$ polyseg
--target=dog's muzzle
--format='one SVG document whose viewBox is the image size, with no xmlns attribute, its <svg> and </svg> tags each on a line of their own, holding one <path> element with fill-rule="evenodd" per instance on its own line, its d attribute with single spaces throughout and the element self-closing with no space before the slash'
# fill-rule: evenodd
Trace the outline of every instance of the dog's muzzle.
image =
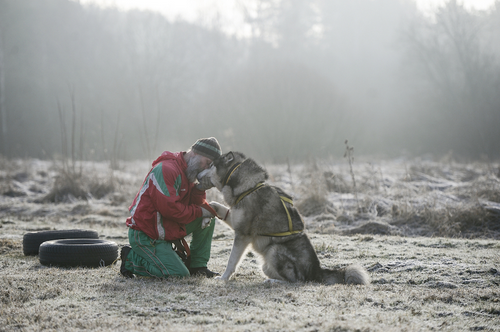
<svg viewBox="0 0 500 332">
<path fill-rule="evenodd" d="M 200 172 L 197 176 L 198 182 L 199 182 L 196 186 L 196 188 L 201 190 L 205 191 L 215 186 L 212 184 L 211 177 L 207 174 L 209 174 L 210 168 Z"/>
<path fill-rule="evenodd" d="M 199 173 L 198 172 L 197 178 L 200 183 L 201 183 L 202 179 L 209 173 L 210 169 L 210 168 L 204 170 Z"/>
</svg>

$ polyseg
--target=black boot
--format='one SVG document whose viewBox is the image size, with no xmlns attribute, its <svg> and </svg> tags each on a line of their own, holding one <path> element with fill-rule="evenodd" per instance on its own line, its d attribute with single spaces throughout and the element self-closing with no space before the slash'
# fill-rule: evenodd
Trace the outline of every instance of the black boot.
<svg viewBox="0 0 500 332">
<path fill-rule="evenodd" d="M 200 267 L 196 268 L 189 268 L 189 271 L 192 276 L 199 275 L 205 276 L 208 278 L 212 278 L 216 276 L 220 276 L 220 274 L 219 273 L 210 271 L 207 267 Z"/>
<path fill-rule="evenodd" d="M 122 247 L 120 255 L 121 261 L 120 272 L 124 277 L 129 278 L 133 278 L 135 277 L 133 273 L 127 269 L 125 267 L 125 263 L 128 255 L 131 250 L 131 247 L 129 246 L 125 246 L 123 247 Z"/>
</svg>

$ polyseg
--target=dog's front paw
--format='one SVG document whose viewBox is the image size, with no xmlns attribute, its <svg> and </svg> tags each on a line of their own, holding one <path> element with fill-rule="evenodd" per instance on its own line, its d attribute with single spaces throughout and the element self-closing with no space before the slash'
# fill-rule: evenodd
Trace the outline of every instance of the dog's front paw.
<svg viewBox="0 0 500 332">
<path fill-rule="evenodd" d="M 215 201 L 213 201 L 208 204 L 217 212 L 218 215 L 222 218 L 226 215 L 229 208 Z"/>
<path fill-rule="evenodd" d="M 214 279 L 221 281 L 225 281 L 225 282 L 229 281 L 229 278 L 225 277 L 224 276 L 224 275 L 220 276 L 216 276 Z"/>
</svg>

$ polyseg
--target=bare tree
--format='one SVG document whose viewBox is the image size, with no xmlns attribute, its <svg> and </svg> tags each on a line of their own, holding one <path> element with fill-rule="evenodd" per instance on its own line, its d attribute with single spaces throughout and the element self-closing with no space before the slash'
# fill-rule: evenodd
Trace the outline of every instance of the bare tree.
<svg viewBox="0 0 500 332">
<path fill-rule="evenodd" d="M 416 68 L 429 88 L 426 93 L 433 97 L 434 103 L 428 116 L 439 123 L 436 139 L 445 133 L 448 137 L 446 141 L 449 148 L 476 155 L 483 153 L 497 153 L 499 146 L 498 142 L 500 138 L 496 124 L 500 122 L 498 91 L 500 80 L 500 64 L 497 57 L 489 47 L 485 39 L 485 32 L 490 22 L 488 13 L 470 12 L 456 0 L 450 0 L 442 7 L 438 9 L 434 19 L 422 18 L 416 20 L 404 34 L 404 40 L 409 56 L 410 63 L 416 64 Z"/>
</svg>

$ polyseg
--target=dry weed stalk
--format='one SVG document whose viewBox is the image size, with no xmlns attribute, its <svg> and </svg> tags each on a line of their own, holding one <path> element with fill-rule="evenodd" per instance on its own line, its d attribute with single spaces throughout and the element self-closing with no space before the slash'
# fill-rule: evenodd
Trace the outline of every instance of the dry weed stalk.
<svg viewBox="0 0 500 332">
<path fill-rule="evenodd" d="M 109 159 L 110 165 L 111 170 L 118 170 L 119 168 L 118 157 L 120 149 L 122 145 L 123 137 L 119 135 L 120 123 L 120 111 L 118 111 L 117 114 L 116 126 L 111 151 L 106 147 L 106 141 L 104 133 L 104 128 L 105 128 L 103 116 L 105 112 L 101 112 L 101 142 L 103 148 L 103 152 L 106 158 Z"/>
<path fill-rule="evenodd" d="M 71 122 L 71 136 L 70 140 L 71 148 L 71 158 L 68 157 L 67 145 L 68 141 L 68 134 L 66 128 L 66 124 L 65 113 L 58 99 L 57 104 L 60 124 L 61 138 L 61 148 L 63 169 L 66 173 L 70 173 L 75 176 L 81 176 L 82 172 L 82 166 L 80 163 L 80 169 L 78 175 L 75 168 L 76 166 L 77 155 L 75 143 L 76 135 L 77 118 L 75 97 L 73 91 L 70 92 L 71 104 L 71 111 L 72 115 Z M 80 117 L 79 157 L 81 161 L 83 158 L 84 134 L 83 119 L 81 114 Z M 68 164 L 68 158 L 71 161 Z"/>
<path fill-rule="evenodd" d="M 359 211 L 361 210 L 359 204 L 358 195 L 357 191 L 355 175 L 353 169 L 354 155 L 353 157 L 354 152 L 354 148 L 349 146 L 348 144 L 348 140 L 346 138 L 345 142 L 346 148 L 344 156 L 344 158 L 347 158 L 349 163 L 350 168 L 350 172 L 353 183 L 353 189 L 357 205 Z"/>
<path fill-rule="evenodd" d="M 76 144 L 77 134 L 77 117 L 75 97 L 73 91 L 71 91 L 71 112 L 72 114 L 70 139 L 68 139 L 68 134 L 66 127 L 65 113 L 58 99 L 57 104 L 60 123 L 62 158 L 62 166 L 59 170 L 52 189 L 45 197 L 39 200 L 39 202 L 51 202 L 56 203 L 70 201 L 77 199 L 87 200 L 90 197 L 102 198 L 108 193 L 114 191 L 115 181 L 113 173 L 108 180 L 101 183 L 97 180 L 96 176 L 84 176 L 83 171 L 83 164 L 84 132 L 83 119 L 81 115 L 78 120 L 80 121 L 79 128 L 79 149 L 78 158 L 80 161 L 80 166 L 78 171 L 76 170 L 77 158 Z M 70 141 L 71 147 L 71 157 L 68 156 L 68 140 Z M 116 136 L 115 138 L 115 151 L 116 149 Z"/>
<path fill-rule="evenodd" d="M 294 185 L 292 176 L 292 172 L 290 163 L 288 157 L 287 160 L 287 171 L 289 175 L 290 178 L 290 182 L 291 186 L 293 192 L 294 190 Z"/>
</svg>

